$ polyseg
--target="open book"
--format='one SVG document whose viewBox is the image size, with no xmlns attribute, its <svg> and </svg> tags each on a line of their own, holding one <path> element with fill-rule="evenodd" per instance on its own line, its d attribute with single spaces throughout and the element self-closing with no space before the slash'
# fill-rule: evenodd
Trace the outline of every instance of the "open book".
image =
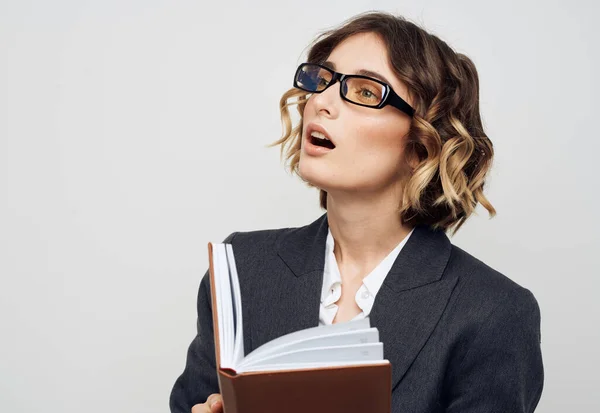
<svg viewBox="0 0 600 413">
<path fill-rule="evenodd" d="M 379 335 L 376 328 L 371 328 L 368 318 L 348 322 L 310 328 L 285 335 L 264 344 L 247 355 L 244 351 L 241 291 L 232 246 L 228 244 L 209 243 L 210 274 L 216 359 L 220 389 L 224 401 L 225 413 L 268 412 L 337 412 L 362 411 L 386 413 L 390 411 L 391 395 L 391 364 L 383 358 L 383 344 L 379 342 Z"/>
</svg>

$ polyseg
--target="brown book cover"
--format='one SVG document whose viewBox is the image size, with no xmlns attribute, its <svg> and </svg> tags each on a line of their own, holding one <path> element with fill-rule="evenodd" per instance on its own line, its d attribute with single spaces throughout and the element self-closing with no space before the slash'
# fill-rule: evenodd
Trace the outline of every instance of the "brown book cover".
<svg viewBox="0 0 600 413">
<path fill-rule="evenodd" d="M 225 413 L 340 413 L 358 412 L 381 413 L 389 413 L 391 409 L 391 364 L 363 364 L 355 366 L 309 368 L 301 369 L 265 371 L 237 373 L 230 369 L 221 368 L 220 358 L 219 327 L 217 309 L 212 244 L 208 243 L 210 276 L 216 360 L 219 385 L 223 401 Z"/>
</svg>

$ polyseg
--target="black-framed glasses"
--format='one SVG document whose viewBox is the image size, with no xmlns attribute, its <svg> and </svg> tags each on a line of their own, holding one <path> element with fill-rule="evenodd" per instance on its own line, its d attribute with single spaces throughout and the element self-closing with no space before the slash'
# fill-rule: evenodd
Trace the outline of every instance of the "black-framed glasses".
<svg viewBox="0 0 600 413">
<path fill-rule="evenodd" d="M 314 63 L 303 63 L 297 68 L 294 79 L 294 87 L 312 93 L 321 93 L 336 82 L 338 79 L 340 82 L 340 94 L 341 98 L 351 103 L 358 105 L 376 109 L 380 109 L 388 105 L 393 106 L 412 117 L 415 111 L 408 103 L 395 93 L 391 86 L 377 79 L 362 75 L 348 75 L 339 73 L 325 66 Z"/>
</svg>

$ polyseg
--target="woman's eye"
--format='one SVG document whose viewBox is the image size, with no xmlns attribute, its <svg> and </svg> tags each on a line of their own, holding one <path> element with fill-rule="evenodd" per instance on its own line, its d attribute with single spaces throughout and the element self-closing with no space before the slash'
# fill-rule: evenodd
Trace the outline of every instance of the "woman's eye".
<svg viewBox="0 0 600 413">
<path fill-rule="evenodd" d="M 358 92 L 360 99 L 367 100 L 371 102 L 374 101 L 379 100 L 379 95 L 378 93 L 373 91 L 369 88 L 364 88 L 360 88 Z"/>
<path fill-rule="evenodd" d="M 374 95 L 370 90 L 366 89 L 362 89 L 361 92 L 362 96 L 368 98 L 372 98 Z"/>
</svg>

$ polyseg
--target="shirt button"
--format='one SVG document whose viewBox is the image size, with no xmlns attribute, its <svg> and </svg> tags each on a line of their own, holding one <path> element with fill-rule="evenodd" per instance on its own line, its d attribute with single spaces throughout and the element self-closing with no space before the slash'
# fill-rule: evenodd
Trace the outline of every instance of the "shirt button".
<svg viewBox="0 0 600 413">
<path fill-rule="evenodd" d="M 368 299 L 370 297 L 370 293 L 367 291 L 363 291 L 361 295 L 362 298 L 364 299 Z"/>
</svg>

